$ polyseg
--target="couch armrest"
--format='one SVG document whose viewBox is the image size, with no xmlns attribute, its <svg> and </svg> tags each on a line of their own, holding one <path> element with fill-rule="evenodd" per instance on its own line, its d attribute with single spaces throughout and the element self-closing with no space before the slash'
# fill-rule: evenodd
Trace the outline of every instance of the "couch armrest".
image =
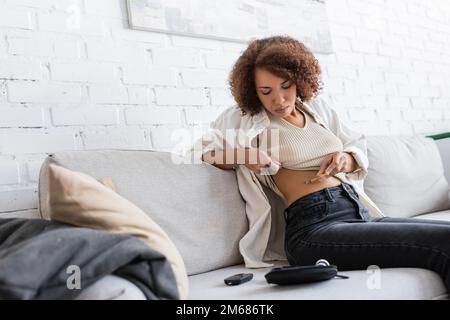
<svg viewBox="0 0 450 320">
<path fill-rule="evenodd" d="M 443 164 L 444 170 L 444 174 L 446 178 L 450 185 L 450 138 L 443 138 L 445 139 L 440 139 L 435 141 L 440 153 Z"/>
</svg>

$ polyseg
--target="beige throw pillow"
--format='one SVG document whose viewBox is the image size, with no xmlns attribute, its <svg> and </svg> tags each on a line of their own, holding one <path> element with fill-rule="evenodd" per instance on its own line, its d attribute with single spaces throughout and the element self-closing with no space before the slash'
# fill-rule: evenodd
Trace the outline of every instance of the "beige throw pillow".
<svg viewBox="0 0 450 320">
<path fill-rule="evenodd" d="M 50 164 L 48 170 L 49 202 L 50 219 L 78 226 L 108 231 L 115 233 L 131 235 L 140 238 L 152 248 L 165 255 L 173 270 L 177 283 L 180 299 L 188 299 L 188 279 L 183 259 L 175 246 L 164 231 L 146 214 L 132 203 L 114 191 L 114 186 L 111 180 L 103 180 L 106 186 L 87 174 L 76 172 L 54 164 Z"/>
</svg>

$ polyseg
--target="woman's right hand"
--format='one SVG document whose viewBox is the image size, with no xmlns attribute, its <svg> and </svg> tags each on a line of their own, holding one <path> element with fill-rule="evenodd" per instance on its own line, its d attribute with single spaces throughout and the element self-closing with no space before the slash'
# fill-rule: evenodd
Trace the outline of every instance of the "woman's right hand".
<svg viewBox="0 0 450 320">
<path fill-rule="evenodd" d="M 247 148 L 246 151 L 246 162 L 245 166 L 252 171 L 258 174 L 261 174 L 261 169 L 270 169 L 270 175 L 276 174 L 280 168 L 281 164 L 276 159 L 272 158 L 264 151 L 260 149 L 254 148 Z"/>
</svg>

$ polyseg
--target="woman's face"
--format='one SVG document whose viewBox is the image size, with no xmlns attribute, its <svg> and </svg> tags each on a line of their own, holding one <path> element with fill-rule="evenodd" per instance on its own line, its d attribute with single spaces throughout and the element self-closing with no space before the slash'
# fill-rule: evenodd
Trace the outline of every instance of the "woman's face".
<svg viewBox="0 0 450 320">
<path fill-rule="evenodd" d="M 257 95 L 265 109 L 273 115 L 279 117 L 284 118 L 295 114 L 296 88 L 295 83 L 289 79 L 279 77 L 262 68 L 257 68 L 255 71 L 255 83 Z"/>
</svg>

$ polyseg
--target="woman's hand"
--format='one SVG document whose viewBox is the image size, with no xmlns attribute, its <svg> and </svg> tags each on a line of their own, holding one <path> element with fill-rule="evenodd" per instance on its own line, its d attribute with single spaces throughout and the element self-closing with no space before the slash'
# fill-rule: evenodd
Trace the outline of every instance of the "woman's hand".
<svg viewBox="0 0 450 320">
<path fill-rule="evenodd" d="M 270 157 L 265 151 L 255 148 L 246 148 L 245 162 L 245 166 L 252 171 L 258 174 L 261 174 L 261 169 L 269 169 L 270 174 L 275 174 L 280 168 L 280 164 L 277 160 Z"/>
<path fill-rule="evenodd" d="M 355 171 L 358 167 L 357 163 L 353 156 L 349 153 L 343 152 L 338 152 L 327 155 L 322 162 L 319 170 L 317 174 L 318 177 L 327 178 L 331 177 L 341 172 L 347 173 Z"/>
</svg>

